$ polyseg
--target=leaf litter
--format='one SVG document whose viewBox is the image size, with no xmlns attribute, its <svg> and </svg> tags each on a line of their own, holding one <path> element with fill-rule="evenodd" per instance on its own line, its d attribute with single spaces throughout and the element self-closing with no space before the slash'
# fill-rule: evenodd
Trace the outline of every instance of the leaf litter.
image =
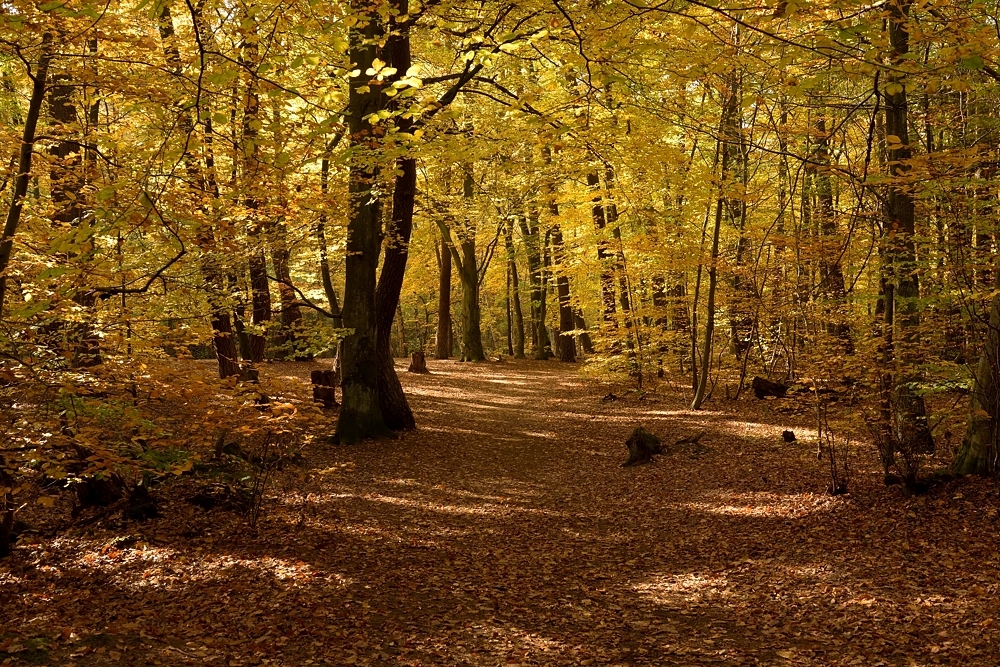
<svg viewBox="0 0 1000 667">
<path fill-rule="evenodd" d="M 996 492 L 990 483 L 974 480 L 951 481 L 925 496 L 904 500 L 896 488 L 883 488 L 872 453 L 859 448 L 850 496 L 826 495 L 827 472 L 808 439 L 809 418 L 772 412 L 770 402 L 717 400 L 701 412 L 688 411 L 684 394 L 663 387 L 654 401 L 633 399 L 626 390 L 579 378 L 575 367 L 549 362 L 477 364 L 431 361 L 431 375 L 401 374 L 420 428 L 399 438 L 341 449 L 318 437 L 332 431 L 334 416 L 307 410 L 310 364 L 270 364 L 263 370 L 300 414 L 293 427 L 312 433 L 302 464 L 276 472 L 255 531 L 238 512 L 206 511 L 183 501 L 187 476 L 162 489 L 160 517 L 129 525 L 101 521 L 24 541 L 0 567 L 0 664 L 161 665 L 879 665 L 1000 665 L 1000 591 Z M 669 442 L 706 430 L 703 452 L 667 452 L 650 465 L 622 469 L 625 437 L 639 424 Z M 197 433 L 180 434 L 185 415 L 173 414 L 174 433 L 196 448 Z M 211 367 L 190 362 L 187 371 L 210 376 Z M 784 429 L 794 429 L 800 440 L 785 444 Z"/>
</svg>

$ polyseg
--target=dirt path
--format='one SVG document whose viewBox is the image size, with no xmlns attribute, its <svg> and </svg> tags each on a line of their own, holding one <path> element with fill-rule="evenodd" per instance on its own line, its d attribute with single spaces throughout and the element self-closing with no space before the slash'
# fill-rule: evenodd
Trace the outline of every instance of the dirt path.
<svg viewBox="0 0 1000 667">
<path fill-rule="evenodd" d="M 403 438 L 350 448 L 316 447 L 308 453 L 308 469 L 267 508 L 258 537 L 242 535 L 239 521 L 177 503 L 143 548 L 108 548 L 111 533 L 67 538 L 41 547 L 1 579 L 6 630 L 46 626 L 64 634 L 43 657 L 53 664 L 494 665 L 995 665 L 1000 663 L 996 502 L 985 483 L 905 502 L 876 484 L 872 475 L 855 480 L 851 498 L 831 498 L 822 492 L 828 480 L 809 443 L 785 445 L 779 433 L 790 425 L 757 404 L 727 404 L 756 414 L 688 413 L 682 396 L 602 403 L 604 390 L 577 377 L 575 367 L 533 362 L 474 365 L 432 361 L 430 376 L 402 375 L 421 429 Z M 639 422 L 671 441 L 707 428 L 703 449 L 686 449 L 639 468 L 621 469 L 624 439 Z"/>
</svg>

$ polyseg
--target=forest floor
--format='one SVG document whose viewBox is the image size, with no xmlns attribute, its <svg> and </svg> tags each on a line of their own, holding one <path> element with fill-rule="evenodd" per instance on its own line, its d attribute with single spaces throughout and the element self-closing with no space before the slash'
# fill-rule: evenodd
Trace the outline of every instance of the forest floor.
<svg viewBox="0 0 1000 667">
<path fill-rule="evenodd" d="M 688 411 L 686 392 L 666 386 L 642 400 L 617 388 L 623 400 L 601 401 L 610 388 L 579 376 L 578 368 L 553 362 L 465 363 L 430 361 L 431 375 L 401 374 L 420 429 L 401 438 L 342 448 L 315 440 L 304 449 L 304 462 L 275 476 L 255 531 L 240 514 L 195 508 L 167 485 L 159 487 L 161 517 L 132 525 L 99 521 L 21 544 L 0 566 L 0 663 L 107 665 L 738 665 L 999 665 L 1000 661 L 1000 588 L 996 491 L 990 483 L 972 480 L 950 482 L 912 500 L 883 485 L 870 452 L 858 450 L 848 496 L 829 496 L 829 469 L 816 458 L 810 409 L 791 402 L 716 399 L 700 412 Z M 682 447 L 648 465 L 623 469 L 626 436 L 640 423 L 668 442 L 706 430 L 698 445 Z M 307 401 L 310 364 L 269 364 L 263 374 L 283 378 L 288 400 Z M 186 373 L 212 374 L 209 362 L 187 362 Z M 318 430 L 333 428 L 333 416 L 310 420 Z M 798 442 L 782 442 L 784 429 L 796 430 Z"/>
</svg>

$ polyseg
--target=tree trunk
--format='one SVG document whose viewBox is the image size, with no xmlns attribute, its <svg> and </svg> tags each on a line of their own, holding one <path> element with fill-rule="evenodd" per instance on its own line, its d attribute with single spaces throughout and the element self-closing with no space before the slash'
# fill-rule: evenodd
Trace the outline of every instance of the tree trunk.
<svg viewBox="0 0 1000 667">
<path fill-rule="evenodd" d="M 965 437 L 951 465 L 952 472 L 960 474 L 994 475 L 997 471 L 1000 452 L 1000 384 L 997 377 L 1000 372 L 1000 293 L 992 298 L 989 321 L 981 355 L 975 371 L 969 409 L 969 415 Z M 1000 289 L 1000 280 L 996 280 L 996 289 Z M 995 271 L 995 276 L 1000 276 L 1000 271 Z"/>
<path fill-rule="evenodd" d="M 382 269 L 376 292 L 378 383 L 379 403 L 386 426 L 394 430 L 412 430 L 417 426 L 394 366 L 390 345 L 390 334 L 393 315 L 398 306 L 405 272 L 412 229 L 417 177 L 416 162 L 413 157 L 402 157 L 397 162 L 390 226 L 386 234 L 387 241 Z M 411 66 L 409 26 L 402 28 L 392 25 L 386 48 L 389 63 L 401 77 Z M 395 122 L 400 133 L 409 133 L 412 129 L 412 119 L 400 116 Z M 408 0 L 395 0 L 393 6 L 398 12 L 395 16 L 408 16 Z M 405 334 L 400 309 L 400 333 L 404 338 L 404 355 L 405 351 Z"/>
<path fill-rule="evenodd" d="M 527 254 L 529 274 L 531 305 L 533 354 L 534 358 L 538 360 L 544 360 L 551 356 L 551 346 L 545 324 L 545 303 L 544 270 L 539 233 L 537 215 L 520 218 L 520 226 Z"/>
<path fill-rule="evenodd" d="M 275 189 L 279 192 L 278 197 L 280 208 L 277 219 L 268 226 L 272 262 L 281 306 L 280 316 L 282 345 L 287 348 L 286 357 L 299 361 L 311 360 L 311 355 L 299 349 L 297 340 L 301 325 L 302 317 L 290 271 L 291 255 L 287 226 L 285 220 L 288 210 L 287 187 L 284 168 L 275 167 Z M 282 130 L 282 114 L 277 100 L 272 100 L 273 123 L 275 127 L 274 138 L 276 155 L 285 145 L 286 139 Z"/>
<path fill-rule="evenodd" d="M 392 434 L 385 422 L 380 408 L 376 335 L 376 279 L 381 237 L 381 202 L 373 191 L 378 175 L 377 161 L 382 143 L 366 117 L 381 110 L 381 84 L 363 73 L 372 68 L 377 55 L 378 43 L 384 34 L 377 13 L 360 0 L 354 0 L 350 5 L 360 21 L 349 31 L 349 59 L 361 73 L 350 80 L 348 124 L 352 154 L 349 170 L 350 209 L 347 233 L 343 314 L 344 326 L 352 331 L 344 340 L 342 360 L 342 405 L 334 438 L 342 444 L 355 444 L 366 438 Z"/>
<path fill-rule="evenodd" d="M 610 250 L 608 241 L 605 237 L 606 219 L 606 214 L 600 187 L 600 179 L 598 173 L 594 171 L 587 174 L 587 184 L 595 193 L 593 197 L 592 214 L 598 238 L 597 247 L 597 256 L 601 265 L 600 284 L 603 309 L 602 313 L 604 324 L 609 330 L 617 329 L 616 314 L 616 306 L 614 290 L 614 256 Z"/>
<path fill-rule="evenodd" d="M 561 230 L 558 224 L 552 228 L 552 244 L 555 263 L 558 268 L 556 283 L 559 308 L 559 328 L 560 334 L 557 344 L 557 351 L 560 361 L 572 363 L 576 361 L 576 352 L 575 341 L 572 332 L 575 328 L 574 314 L 571 300 L 569 279 L 564 272 L 565 255 Z"/>
<path fill-rule="evenodd" d="M 920 345 L 918 304 L 919 294 L 914 237 L 915 229 L 915 207 L 911 192 L 906 184 L 890 183 L 886 206 L 887 226 L 893 232 L 887 242 L 887 254 L 895 276 L 894 299 L 894 321 L 899 330 L 896 340 L 900 370 L 895 385 L 897 423 L 901 432 L 896 435 L 898 439 L 918 451 L 933 451 L 934 443 L 930 432 L 923 398 L 912 387 L 920 379 L 916 368 L 921 356 Z M 888 87 L 895 85 L 899 89 L 892 94 L 886 93 L 885 129 L 887 137 L 889 176 L 904 179 L 910 170 L 909 161 L 912 155 L 908 134 L 908 105 L 904 76 L 890 71 Z M 904 61 L 909 51 L 908 17 L 911 0 L 901 0 L 889 4 L 888 30 L 894 65 Z"/>
<path fill-rule="evenodd" d="M 732 72 L 727 77 L 727 89 L 720 122 L 720 137 L 717 150 L 721 155 L 719 190 L 716 207 L 708 274 L 707 308 L 700 371 L 693 354 L 692 363 L 692 372 L 697 379 L 691 410 L 700 409 L 706 397 L 712 357 L 715 317 L 720 234 L 724 211 L 728 203 L 725 188 L 732 175 L 733 147 L 739 138 L 732 135 L 733 124 L 731 117 L 739 112 L 737 101 L 736 73 Z M 696 327 L 693 326 L 693 337 L 697 336 Z"/>
<path fill-rule="evenodd" d="M 481 361 L 486 360 L 482 342 L 481 325 L 481 311 L 479 301 L 479 289 L 477 263 L 475 251 L 475 237 L 463 239 L 460 247 L 462 254 L 461 263 L 455 258 L 462 286 L 462 292 L 463 358 L 467 361 Z"/>
<path fill-rule="evenodd" d="M 816 214 L 819 219 L 818 227 L 821 235 L 821 248 L 820 272 L 821 286 L 820 293 L 825 295 L 828 302 L 828 312 L 827 333 L 840 341 L 845 351 L 849 353 L 853 352 L 849 327 L 844 310 L 846 303 L 846 291 L 844 277 L 839 258 L 840 250 L 839 244 L 836 240 L 837 228 L 834 207 L 832 182 L 830 172 L 830 139 L 826 126 L 826 119 L 821 115 L 816 122 L 816 133 L 818 144 L 815 154 L 815 183 L 817 198 L 817 209 Z"/>
<path fill-rule="evenodd" d="M 240 376 L 240 368 L 237 350 L 237 338 L 234 334 L 233 325 L 223 293 L 223 274 L 215 253 L 215 238 L 210 225 L 203 225 L 196 234 L 195 243 L 201 252 L 200 268 L 207 291 L 213 337 L 220 377 Z M 210 121 L 206 120 L 205 133 L 206 173 L 202 173 L 199 162 L 187 147 L 183 159 L 188 178 L 197 197 L 196 206 L 208 214 L 212 210 L 206 200 L 213 196 L 218 198 L 217 185 L 214 175 L 214 160 L 211 141 L 212 133 Z M 169 7 L 165 4 L 161 10 L 158 26 L 165 58 L 174 74 L 180 75 L 183 68 Z M 187 140 L 195 131 L 195 121 L 191 112 L 181 109 L 177 124 Z"/>
<path fill-rule="evenodd" d="M 508 222 L 505 227 L 505 240 L 507 252 L 508 274 L 511 284 L 511 295 L 513 315 L 513 350 L 512 355 L 517 359 L 525 359 L 525 335 L 523 314 L 520 297 L 520 284 L 517 269 L 515 251 L 513 240 L 512 225 Z"/>
<path fill-rule="evenodd" d="M 593 354 L 595 350 L 583 316 L 582 310 L 576 307 L 574 314 L 574 324 L 576 329 L 580 331 L 579 337 L 582 350 L 586 354 Z"/>
<path fill-rule="evenodd" d="M 259 58 L 259 47 L 255 19 L 249 18 L 253 24 L 242 45 L 241 62 L 250 74 L 244 100 L 242 135 L 244 206 L 248 212 L 248 223 L 249 239 L 248 258 L 252 303 L 252 321 L 256 328 L 265 327 L 270 320 L 272 308 L 269 282 L 267 276 L 267 263 L 261 236 L 261 225 L 258 218 L 260 203 L 257 195 L 259 180 L 263 175 L 259 160 L 258 133 L 260 109 L 256 69 Z M 249 334 L 250 342 L 251 361 L 257 363 L 264 361 L 266 354 L 266 333 L 254 331 Z"/>
<path fill-rule="evenodd" d="M 50 161 L 50 195 L 54 209 L 52 220 L 64 232 L 69 228 L 78 228 L 83 217 L 86 179 L 83 161 L 83 149 L 78 139 L 79 123 L 73 96 L 76 85 L 71 74 L 61 71 L 53 75 L 49 95 L 49 111 L 53 127 L 50 132 L 57 137 L 49 151 L 54 160 Z M 71 363 L 75 366 L 92 366 L 101 364 L 100 340 L 87 321 L 96 303 L 96 295 L 88 291 L 84 281 L 85 272 L 80 272 L 73 286 L 72 299 L 84 309 L 84 321 L 68 328 Z M 82 240 L 74 239 L 75 248 L 62 256 L 67 264 L 73 259 L 87 260 L 94 246 L 92 233 Z"/>
<path fill-rule="evenodd" d="M 14 237 L 19 226 L 23 205 L 23 201 L 27 194 L 33 158 L 33 152 L 36 130 L 46 89 L 46 82 L 51 55 L 52 34 L 46 32 L 42 38 L 42 45 L 36 69 L 32 77 L 32 90 L 22 135 L 12 196 L 0 242 L 0 318 L 2 318 L 7 278 L 7 271 L 12 255 Z"/>
<path fill-rule="evenodd" d="M 439 280 L 438 315 L 436 333 L 436 347 L 435 356 L 439 359 L 447 359 L 451 357 L 452 345 L 451 332 L 452 328 L 451 321 L 451 255 L 446 239 L 443 234 L 439 259 Z"/>
<path fill-rule="evenodd" d="M 388 241 L 385 248 L 385 254 L 376 292 L 378 383 L 378 398 L 383 418 L 387 427 L 393 430 L 411 430 L 415 428 L 415 421 L 395 369 L 391 348 L 391 328 L 401 291 L 408 254 L 408 249 L 412 228 L 416 178 L 416 164 L 414 158 L 403 158 L 398 161 L 397 168 L 401 173 L 395 179 L 391 225 L 386 234 Z M 408 64 L 398 68 L 402 73 L 408 68 Z"/>
<path fill-rule="evenodd" d="M 458 271 L 462 292 L 462 361 L 485 361 L 481 330 L 481 313 L 479 299 L 479 280 L 475 238 L 476 233 L 475 226 L 468 222 L 457 247 L 453 240 L 451 231 L 442 220 L 438 223 L 447 248 Z M 466 172 L 463 184 L 463 196 L 470 200 L 474 192 L 474 182 L 471 169 Z"/>
</svg>

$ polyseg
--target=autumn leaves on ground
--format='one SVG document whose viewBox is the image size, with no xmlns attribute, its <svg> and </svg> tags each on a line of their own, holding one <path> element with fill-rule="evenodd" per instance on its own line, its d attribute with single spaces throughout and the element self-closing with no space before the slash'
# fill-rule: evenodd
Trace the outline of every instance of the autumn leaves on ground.
<svg viewBox="0 0 1000 667">
<path fill-rule="evenodd" d="M 828 496 L 828 472 L 815 456 L 807 410 L 779 409 L 777 401 L 716 400 L 708 411 L 689 412 L 681 391 L 664 385 L 643 400 L 622 390 L 620 400 L 602 400 L 609 387 L 580 377 L 577 368 L 550 362 L 430 363 L 431 375 L 401 374 L 421 427 L 399 439 L 340 448 L 306 436 L 301 459 L 277 472 L 267 488 L 256 531 L 248 530 L 246 516 L 218 507 L 207 512 L 184 499 L 194 478 L 181 474 L 156 487 L 160 517 L 134 523 L 107 516 L 89 522 L 68 517 L 68 503 L 25 511 L 43 527 L 70 526 L 27 537 L 0 566 L 0 663 L 70 664 L 367 665 L 872 665 L 1000 665 L 996 511 L 988 482 L 955 481 L 908 501 L 894 488 L 884 488 L 868 451 L 857 449 L 849 496 Z M 317 416 L 307 402 L 309 364 L 271 364 L 265 368 L 264 384 L 284 393 L 272 400 L 317 435 L 331 428 L 336 415 Z M 625 437 L 639 423 L 669 442 L 706 430 L 698 445 L 669 451 L 647 466 L 623 468 Z M 185 445 L 209 452 L 215 435 L 205 425 L 187 431 Z M 162 414 L 180 439 L 186 422 L 181 402 Z M 212 367 L 186 361 L 186 371 L 212 384 Z M 783 442 L 784 429 L 795 429 L 798 442 Z"/>
</svg>

